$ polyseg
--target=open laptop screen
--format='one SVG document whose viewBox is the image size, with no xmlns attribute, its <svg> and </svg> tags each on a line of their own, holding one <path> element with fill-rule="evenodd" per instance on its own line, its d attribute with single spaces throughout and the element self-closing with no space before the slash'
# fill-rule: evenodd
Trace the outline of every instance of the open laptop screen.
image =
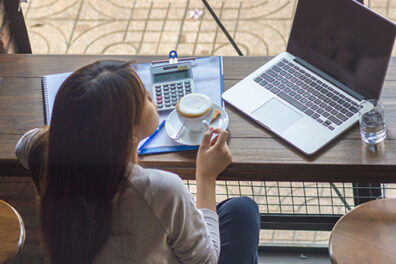
<svg viewBox="0 0 396 264">
<path fill-rule="evenodd" d="M 395 39 L 396 25 L 380 16 L 353 0 L 299 0 L 288 44 L 287 51 L 293 55 L 300 58 L 336 79 L 367 98 L 379 98 Z"/>
</svg>

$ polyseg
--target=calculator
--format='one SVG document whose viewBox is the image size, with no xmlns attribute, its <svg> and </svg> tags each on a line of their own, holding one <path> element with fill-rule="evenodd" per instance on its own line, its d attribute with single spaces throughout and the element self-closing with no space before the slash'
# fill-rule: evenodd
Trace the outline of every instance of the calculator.
<svg viewBox="0 0 396 264">
<path fill-rule="evenodd" d="M 158 111 L 162 111 L 175 109 L 177 103 L 180 98 L 187 94 L 192 93 L 195 91 L 193 78 L 192 73 L 192 66 L 190 62 L 184 62 L 180 63 L 170 64 L 159 66 L 151 66 L 152 92 L 152 96 L 154 101 L 157 105 Z"/>
</svg>

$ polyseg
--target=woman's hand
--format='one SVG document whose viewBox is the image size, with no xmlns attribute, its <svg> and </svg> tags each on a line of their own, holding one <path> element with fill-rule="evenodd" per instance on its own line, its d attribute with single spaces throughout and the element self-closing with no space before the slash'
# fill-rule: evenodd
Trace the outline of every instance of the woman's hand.
<svg viewBox="0 0 396 264">
<path fill-rule="evenodd" d="M 197 157 L 196 166 L 196 174 L 197 180 L 210 181 L 215 181 L 218 175 L 226 168 L 227 168 L 232 161 L 232 155 L 230 151 L 226 142 L 228 135 L 228 131 L 221 129 L 217 129 L 209 128 L 205 133 L 201 142 Z M 217 134 L 217 136 L 211 141 L 212 134 Z"/>
<path fill-rule="evenodd" d="M 216 177 L 232 162 L 232 156 L 227 144 L 226 141 L 228 137 L 228 132 L 224 130 L 211 128 L 205 132 L 198 152 L 196 164 L 197 195 L 197 207 L 209 209 L 216 212 Z M 214 133 L 218 135 L 212 140 L 210 139 Z"/>
</svg>

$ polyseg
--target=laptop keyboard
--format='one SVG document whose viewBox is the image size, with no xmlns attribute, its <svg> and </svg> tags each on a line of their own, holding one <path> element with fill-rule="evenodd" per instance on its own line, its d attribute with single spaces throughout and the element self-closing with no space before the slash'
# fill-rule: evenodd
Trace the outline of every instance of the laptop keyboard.
<svg viewBox="0 0 396 264">
<path fill-rule="evenodd" d="M 303 112 L 310 117 L 329 129 L 333 130 L 338 126 L 345 122 L 358 112 L 358 104 L 332 88 L 306 71 L 302 68 L 292 63 L 285 59 L 282 60 L 255 78 L 254 81 L 258 83 L 287 102 Z"/>
</svg>

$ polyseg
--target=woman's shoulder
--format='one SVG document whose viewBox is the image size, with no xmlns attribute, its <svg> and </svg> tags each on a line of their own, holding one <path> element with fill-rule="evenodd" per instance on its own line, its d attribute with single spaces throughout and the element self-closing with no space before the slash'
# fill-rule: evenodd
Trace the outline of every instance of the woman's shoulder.
<svg viewBox="0 0 396 264">
<path fill-rule="evenodd" d="M 161 170 L 156 169 L 144 168 L 139 165 L 135 164 L 130 164 L 129 168 L 133 167 L 129 171 L 129 180 L 132 184 L 137 185 L 143 184 L 148 187 L 161 189 L 162 190 L 178 188 L 181 186 L 184 186 L 184 184 L 180 177 L 176 174 L 167 171 Z"/>
<path fill-rule="evenodd" d="M 145 196 L 146 200 L 152 201 L 154 199 L 174 199 L 177 197 L 190 196 L 188 189 L 178 175 L 173 173 L 161 170 L 144 168 L 139 165 L 135 164 L 129 164 L 129 174 L 128 179 L 134 189 L 138 192 Z"/>
</svg>

